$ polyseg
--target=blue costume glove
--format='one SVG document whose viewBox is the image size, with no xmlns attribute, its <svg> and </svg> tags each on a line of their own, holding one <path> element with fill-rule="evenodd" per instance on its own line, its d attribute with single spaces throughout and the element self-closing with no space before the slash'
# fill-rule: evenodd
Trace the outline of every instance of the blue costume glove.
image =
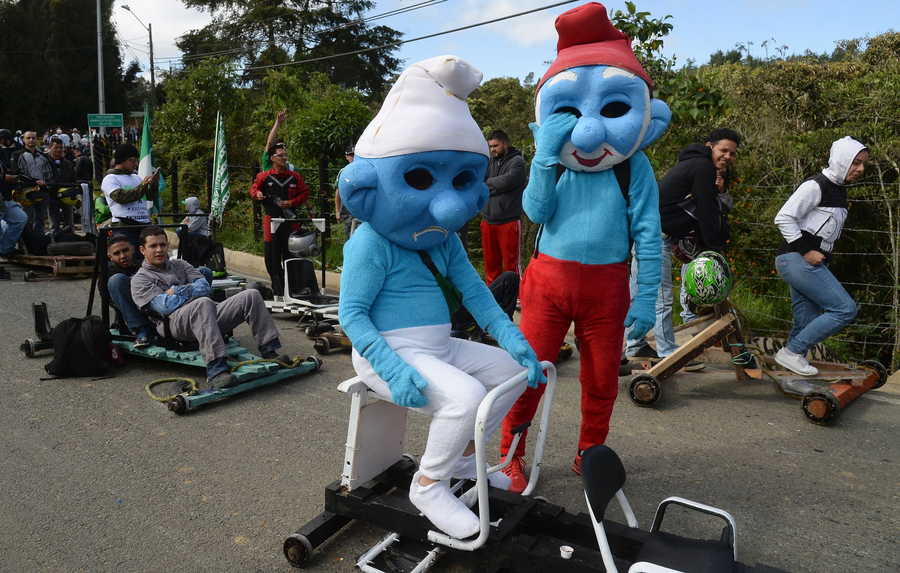
<svg viewBox="0 0 900 573">
<path fill-rule="evenodd" d="M 369 361 L 376 373 L 386 382 L 391 393 L 391 400 L 397 405 L 410 408 L 420 408 L 428 405 L 428 401 L 421 392 L 427 385 L 427 381 L 411 366 L 399 357 L 389 346 L 385 340 L 380 337 L 361 354 L 365 359 Z"/>
<path fill-rule="evenodd" d="M 624 325 L 626 328 L 631 327 L 628 337 L 629 339 L 636 340 L 643 338 L 654 326 L 656 321 L 656 301 L 658 294 L 658 290 L 651 293 L 647 292 L 650 289 L 644 288 L 639 291 L 631 305 L 625 319 Z"/>
<path fill-rule="evenodd" d="M 498 319 L 492 322 L 487 329 L 490 335 L 494 337 L 502 348 L 506 351 L 522 366 L 528 368 L 528 386 L 535 389 L 539 383 L 546 383 L 548 379 L 544 376 L 542 366 L 535 353 L 518 328 L 504 315 L 503 319 Z"/>
<path fill-rule="evenodd" d="M 574 114 L 567 112 L 551 114 L 541 126 L 534 122 L 529 125 L 535 137 L 536 153 L 534 159 L 539 165 L 544 166 L 558 163 L 559 154 L 578 121 Z"/>
</svg>

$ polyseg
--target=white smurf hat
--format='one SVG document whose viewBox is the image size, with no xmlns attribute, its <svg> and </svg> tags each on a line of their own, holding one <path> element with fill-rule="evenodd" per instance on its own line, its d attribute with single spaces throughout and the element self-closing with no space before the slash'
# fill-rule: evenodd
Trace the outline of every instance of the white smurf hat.
<svg viewBox="0 0 900 573">
<path fill-rule="evenodd" d="M 380 111 L 364 131 L 355 148 L 356 156 L 367 158 L 382 158 L 421 152 L 442 150 L 467 151 L 489 156 L 488 146 L 480 129 L 472 117 L 464 99 L 481 83 L 483 74 L 463 59 L 450 55 L 443 55 L 417 63 L 405 70 L 390 91 Z"/>
</svg>

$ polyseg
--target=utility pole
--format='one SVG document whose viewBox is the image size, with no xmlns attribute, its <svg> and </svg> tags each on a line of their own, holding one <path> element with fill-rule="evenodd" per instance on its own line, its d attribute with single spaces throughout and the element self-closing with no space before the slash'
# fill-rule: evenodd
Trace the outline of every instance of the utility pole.
<svg viewBox="0 0 900 573">
<path fill-rule="evenodd" d="M 98 67 L 98 83 L 99 105 L 98 113 L 105 114 L 105 96 L 104 81 L 103 58 L 102 24 L 101 13 L 101 0 L 96 0 L 97 12 L 97 45 Z M 101 134 L 105 134 L 105 128 L 100 127 Z"/>
<path fill-rule="evenodd" d="M 144 24 L 131 9 L 128 5 L 121 5 L 122 9 L 129 11 L 148 32 L 149 36 L 149 60 L 151 80 L 151 110 L 155 110 L 156 101 L 155 92 L 155 74 L 153 50 L 152 31 L 152 23 L 148 25 L 144 25 Z M 149 117 L 144 120 L 149 122 Z"/>
</svg>

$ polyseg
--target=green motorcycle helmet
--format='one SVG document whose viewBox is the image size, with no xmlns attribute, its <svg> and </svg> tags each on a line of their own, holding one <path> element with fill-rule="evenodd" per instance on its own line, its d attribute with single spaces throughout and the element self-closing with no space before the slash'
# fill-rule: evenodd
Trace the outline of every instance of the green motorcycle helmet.
<svg viewBox="0 0 900 573">
<path fill-rule="evenodd" d="M 685 272 L 683 289 L 684 287 L 688 300 L 699 306 L 706 306 L 719 304 L 727 299 L 732 287 L 732 279 L 730 269 L 725 259 L 719 253 L 712 251 L 704 251 L 689 263 Z"/>
</svg>

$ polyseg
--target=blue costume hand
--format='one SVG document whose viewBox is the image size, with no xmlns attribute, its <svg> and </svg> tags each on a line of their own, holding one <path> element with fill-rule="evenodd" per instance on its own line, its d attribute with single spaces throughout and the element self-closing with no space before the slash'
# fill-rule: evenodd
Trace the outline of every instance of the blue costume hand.
<svg viewBox="0 0 900 573">
<path fill-rule="evenodd" d="M 578 121 L 574 114 L 567 112 L 552 114 L 545 120 L 543 126 L 533 123 L 529 125 L 534 134 L 536 149 L 535 159 L 542 165 L 547 165 L 558 163 L 558 156 Z"/>
<path fill-rule="evenodd" d="M 421 408 L 428 405 L 428 401 L 421 392 L 428 384 L 417 371 L 408 364 L 404 363 L 402 367 L 387 381 L 391 394 L 391 398 L 394 403 L 401 406 L 411 408 Z"/>
<path fill-rule="evenodd" d="M 640 291 L 632 303 L 626 316 L 624 324 L 626 328 L 631 327 L 632 329 L 628 334 L 628 339 L 641 339 L 654 327 L 656 319 L 656 292 L 652 293 L 654 297 L 642 296 Z"/>
<path fill-rule="evenodd" d="M 488 331 L 497 341 L 501 347 L 505 350 L 522 366 L 528 368 L 528 387 L 535 388 L 539 385 L 547 382 L 542 366 L 535 353 L 520 331 L 508 318 L 504 317 L 504 319 L 495 321 L 489 326 Z"/>
<path fill-rule="evenodd" d="M 405 407 L 420 408 L 428 405 L 428 401 L 421 392 L 427 385 L 427 382 L 417 371 L 394 352 L 383 338 L 380 338 L 363 351 L 362 355 L 372 366 L 375 371 L 387 384 L 391 392 L 391 399 L 395 404 Z"/>
</svg>

